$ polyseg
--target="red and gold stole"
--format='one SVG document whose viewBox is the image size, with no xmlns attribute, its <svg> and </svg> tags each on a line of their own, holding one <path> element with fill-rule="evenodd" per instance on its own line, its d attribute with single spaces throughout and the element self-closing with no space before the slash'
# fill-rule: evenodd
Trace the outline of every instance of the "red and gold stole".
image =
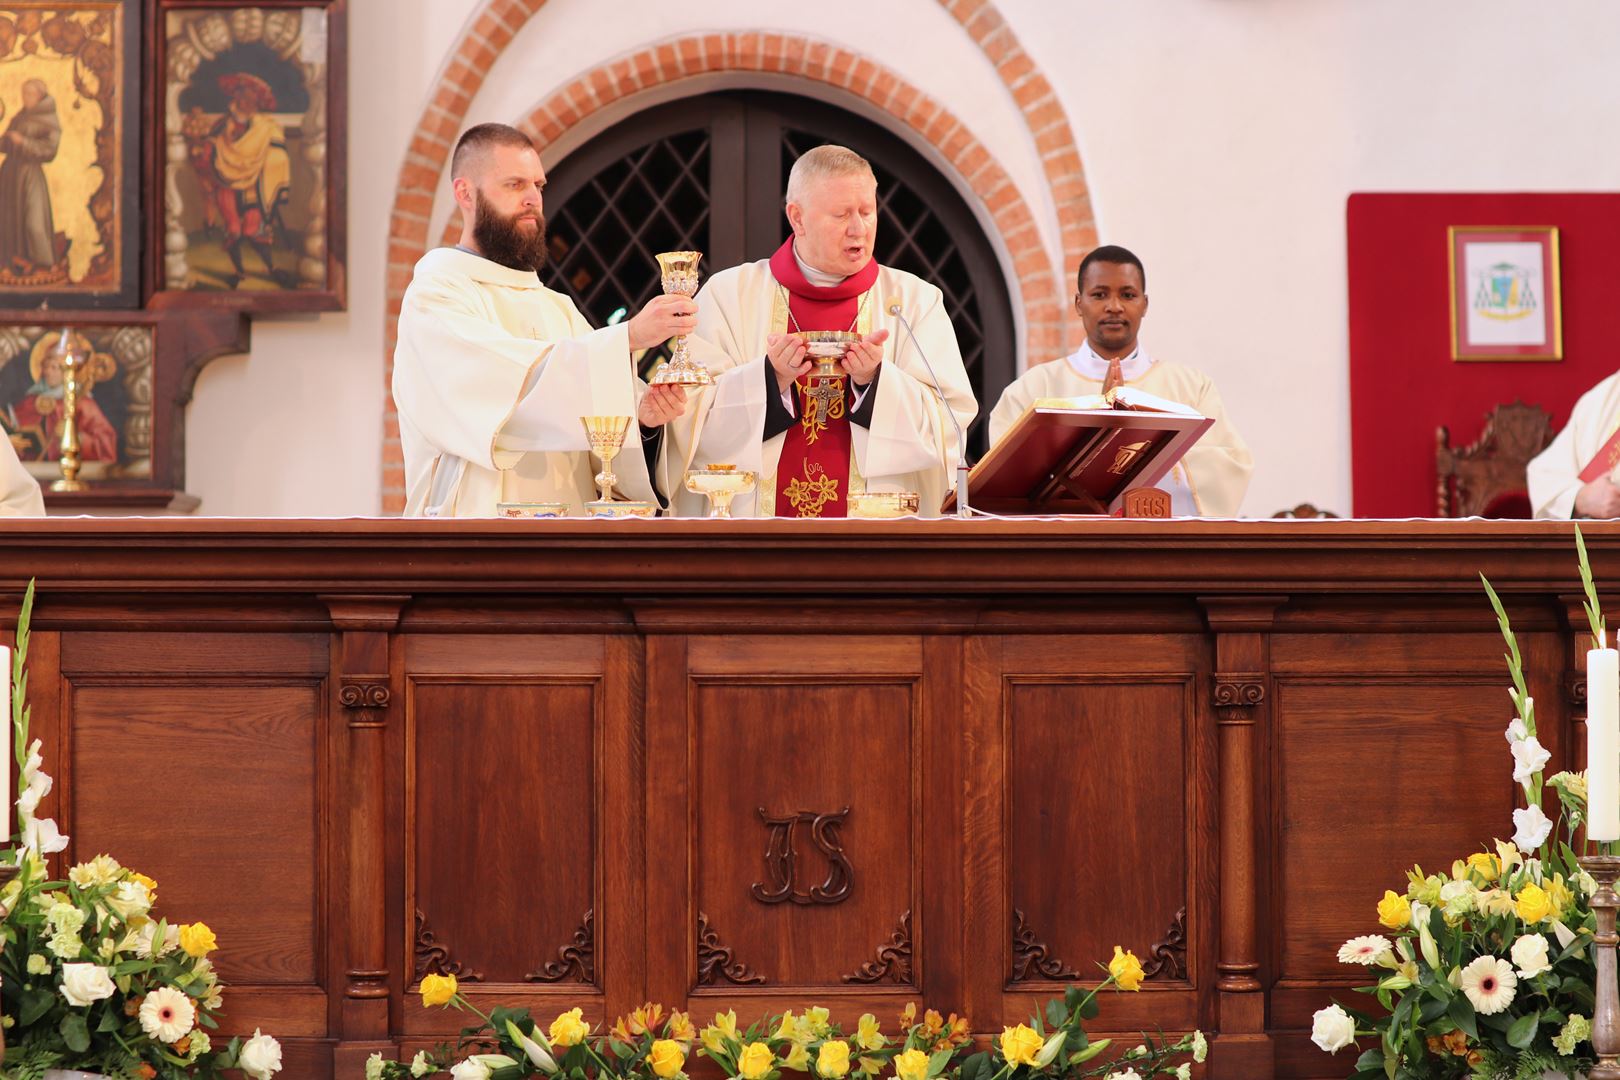
<svg viewBox="0 0 1620 1080">
<path fill-rule="evenodd" d="M 793 387 L 799 421 L 786 432 L 777 470 L 776 515 L 782 517 L 847 517 L 846 495 L 851 473 L 852 445 L 848 414 L 851 397 L 846 379 L 841 379 L 838 398 L 812 397 L 821 381 L 813 371 L 797 380 Z M 778 286 L 772 312 L 771 331 L 778 334 L 794 331 L 855 331 L 864 335 L 870 332 L 873 300 L 867 295 L 875 286 L 879 268 L 875 259 L 836 286 L 824 288 L 811 285 L 798 268 L 790 237 L 770 259 L 770 268 Z"/>
</svg>

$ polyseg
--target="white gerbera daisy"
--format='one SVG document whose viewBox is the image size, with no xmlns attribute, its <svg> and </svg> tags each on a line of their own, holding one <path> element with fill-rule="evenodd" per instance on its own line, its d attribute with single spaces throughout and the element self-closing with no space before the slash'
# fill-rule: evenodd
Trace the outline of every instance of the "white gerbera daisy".
<svg viewBox="0 0 1620 1080">
<path fill-rule="evenodd" d="M 1393 946 L 1389 940 L 1380 935 L 1368 935 L 1350 939 L 1339 950 L 1337 958 L 1340 963 L 1374 966 L 1393 954 Z"/>
<path fill-rule="evenodd" d="M 1461 971 L 1460 986 L 1478 1014 L 1493 1015 L 1506 1009 L 1515 997 L 1517 978 L 1510 963 L 1500 958 L 1488 955 L 1477 958 Z"/>
<path fill-rule="evenodd" d="M 147 994 L 139 1009 L 139 1021 L 144 1032 L 166 1044 L 173 1044 L 190 1032 L 194 1026 L 196 1011 L 193 1003 L 187 995 L 171 987 L 161 987 Z"/>
</svg>

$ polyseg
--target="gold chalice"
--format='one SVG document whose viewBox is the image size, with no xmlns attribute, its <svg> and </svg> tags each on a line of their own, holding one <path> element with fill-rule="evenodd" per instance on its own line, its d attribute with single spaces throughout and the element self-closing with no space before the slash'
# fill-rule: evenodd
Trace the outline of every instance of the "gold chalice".
<svg viewBox="0 0 1620 1080">
<path fill-rule="evenodd" d="M 736 495 L 754 490 L 756 479 L 754 471 L 738 471 L 733 464 L 713 464 L 704 469 L 688 472 L 685 481 L 686 490 L 706 496 L 710 507 L 708 518 L 732 518 L 730 507 Z"/>
<path fill-rule="evenodd" d="M 842 378 L 845 374 L 835 366 L 846 354 L 850 346 L 862 340 L 860 334 L 847 331 L 800 331 L 796 334 L 805 342 L 808 356 L 817 363 L 817 370 L 812 374 L 824 378 Z"/>
<path fill-rule="evenodd" d="M 692 298 L 698 289 L 700 252 L 692 251 L 664 252 L 656 256 L 660 268 L 662 289 L 665 295 L 676 295 Z M 674 340 L 671 359 L 656 371 L 650 381 L 651 385 L 675 385 L 691 387 L 712 385 L 714 380 L 704 367 L 692 360 L 685 335 L 679 335 Z"/>
<path fill-rule="evenodd" d="M 612 471 L 612 461 L 622 449 L 626 436 L 635 418 L 628 416 L 583 416 L 581 420 L 586 432 L 590 450 L 602 460 L 602 471 L 595 476 L 595 482 L 600 490 L 600 502 L 611 502 L 617 478 Z"/>
<path fill-rule="evenodd" d="M 848 498 L 848 516 L 852 518 L 876 519 L 897 518 L 917 515 L 920 504 L 920 496 L 914 492 L 879 491 L 851 493 Z"/>
</svg>

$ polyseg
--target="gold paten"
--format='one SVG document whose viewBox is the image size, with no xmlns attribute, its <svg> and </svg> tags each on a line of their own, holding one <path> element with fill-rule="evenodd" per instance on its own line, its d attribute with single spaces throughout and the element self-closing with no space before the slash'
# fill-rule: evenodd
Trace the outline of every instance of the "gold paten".
<svg viewBox="0 0 1620 1080">
<path fill-rule="evenodd" d="M 852 518 L 878 519 L 897 518 L 917 515 L 920 505 L 920 495 L 915 492 L 880 491 L 852 493 L 848 496 L 848 516 Z"/>
<path fill-rule="evenodd" d="M 739 471 L 733 464 L 713 464 L 704 469 L 688 472 L 685 481 L 686 490 L 706 496 L 710 508 L 707 516 L 711 518 L 731 518 L 731 503 L 736 496 L 755 490 L 756 474 L 751 471 Z"/>
</svg>

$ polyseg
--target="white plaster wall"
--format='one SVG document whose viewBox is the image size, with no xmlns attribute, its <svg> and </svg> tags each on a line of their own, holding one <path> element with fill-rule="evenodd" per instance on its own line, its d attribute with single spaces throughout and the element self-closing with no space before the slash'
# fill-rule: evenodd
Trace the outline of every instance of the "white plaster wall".
<svg viewBox="0 0 1620 1080">
<path fill-rule="evenodd" d="M 1146 339 L 1156 353 L 1210 370 L 1259 462 L 1245 511 L 1260 516 L 1302 500 L 1349 509 L 1347 345 L 1343 221 L 1345 197 L 1354 190 L 1575 190 L 1613 188 L 1620 173 L 1620 140 L 1609 138 L 1620 97 L 1612 71 L 1620 35 L 1620 5 L 1608 0 L 1562 0 L 1542 11 L 1511 0 L 1172 0 L 1125 4 L 1087 0 L 997 0 L 1015 32 L 1057 89 L 1080 141 L 1103 240 L 1133 246 L 1148 264 L 1153 302 Z M 476 0 L 351 0 L 350 312 L 311 319 L 256 322 L 252 357 L 220 360 L 203 372 L 189 419 L 189 489 L 204 497 L 203 513 L 294 515 L 374 513 L 380 504 L 383 296 L 387 217 L 406 143 L 432 85 Z M 1038 217 L 1048 249 L 1057 257 L 1056 222 L 1028 133 L 986 60 L 934 0 L 820 0 L 816 5 L 718 0 L 678 5 L 648 0 L 615 0 L 610 21 L 595 0 L 551 0 L 497 64 L 469 119 L 516 119 L 579 73 L 648 42 L 702 30 L 750 28 L 806 32 L 870 53 L 949 106 L 998 155 Z"/>
</svg>

